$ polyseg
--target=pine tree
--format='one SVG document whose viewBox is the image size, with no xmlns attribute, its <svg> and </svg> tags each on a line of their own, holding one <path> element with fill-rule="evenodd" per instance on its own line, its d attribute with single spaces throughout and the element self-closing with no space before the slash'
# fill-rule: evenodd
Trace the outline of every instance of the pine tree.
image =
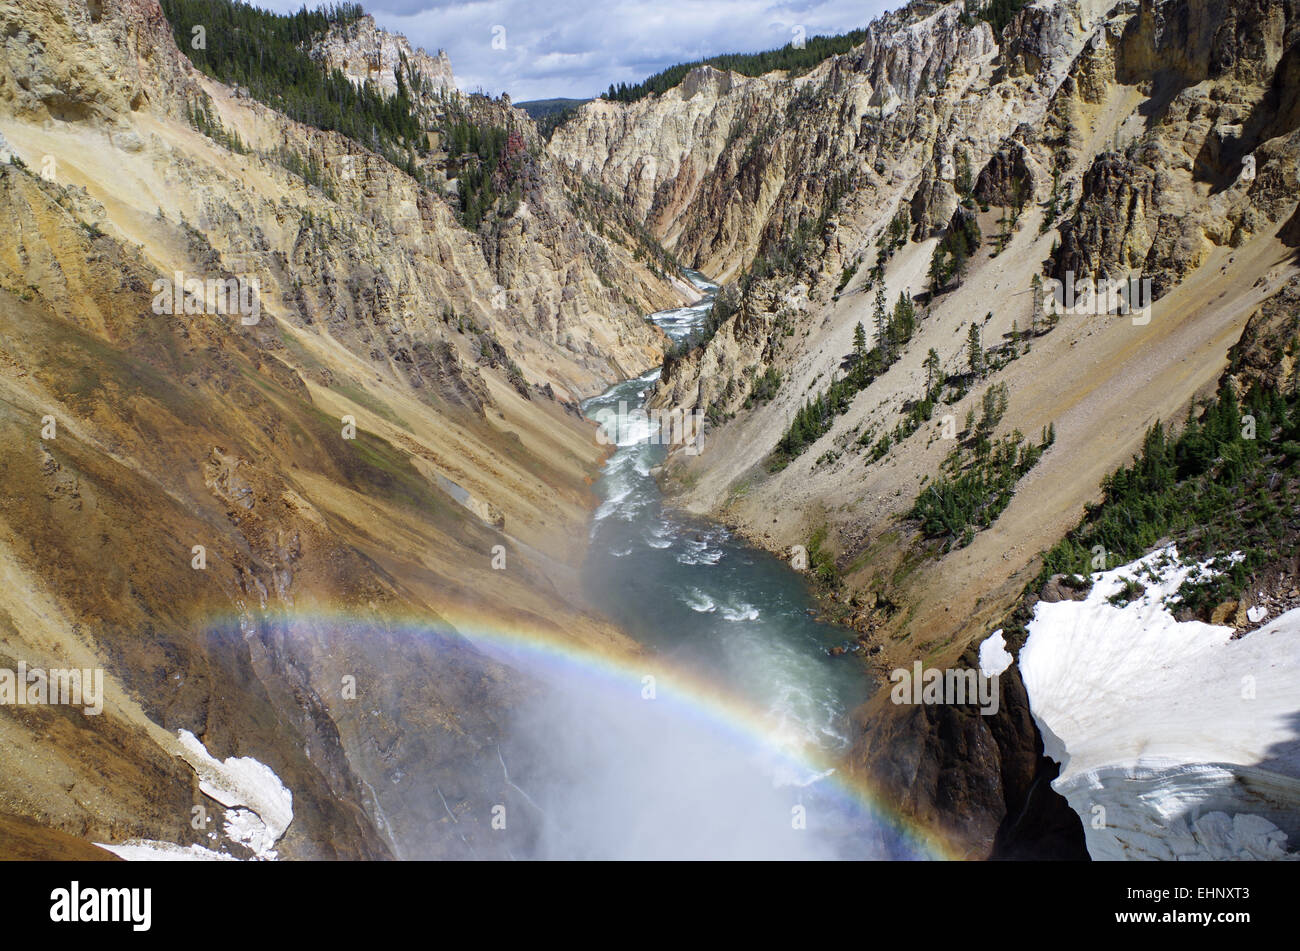
<svg viewBox="0 0 1300 951">
<path fill-rule="evenodd" d="M 996 427 L 1000 419 L 998 399 L 998 389 L 996 385 L 985 390 L 981 402 L 981 415 L 977 428 L 977 432 L 982 435 L 990 435 Z"/>
<path fill-rule="evenodd" d="M 969 198 L 972 191 L 972 173 L 970 159 L 967 151 L 963 149 L 958 151 L 957 156 L 955 183 L 956 192 L 963 199 Z"/>
<path fill-rule="evenodd" d="M 932 296 L 939 294 L 946 284 L 949 273 L 946 261 L 947 253 L 942 240 L 935 248 L 932 254 L 928 275 Z"/>
<path fill-rule="evenodd" d="M 970 372 L 978 376 L 982 374 L 984 353 L 982 349 L 980 329 L 977 323 L 971 322 L 968 333 L 969 362 Z"/>
<path fill-rule="evenodd" d="M 867 349 L 866 336 L 864 327 L 862 323 L 858 322 L 855 326 L 853 340 L 853 348 L 855 357 L 859 360 L 866 356 Z"/>
<path fill-rule="evenodd" d="M 967 266 L 967 253 L 963 243 L 958 242 L 953 254 L 953 259 L 951 271 L 960 279 L 965 273 Z"/>
<path fill-rule="evenodd" d="M 1054 167 L 1063 171 L 1068 167 L 1070 151 L 1073 144 L 1074 130 L 1073 117 L 1068 98 L 1062 98 L 1061 103 L 1061 114 L 1060 118 L 1061 136 L 1054 154 Z"/>
<path fill-rule="evenodd" d="M 894 325 L 896 329 L 898 339 L 904 342 L 909 341 L 915 331 L 916 320 L 915 307 L 911 297 L 905 291 L 900 293 L 894 309 Z"/>
<path fill-rule="evenodd" d="M 884 360 L 888 364 L 890 353 L 890 347 L 888 319 L 885 293 L 883 283 L 877 290 L 874 305 L 873 319 L 876 343 Z"/>
<path fill-rule="evenodd" d="M 926 371 L 926 400 L 930 399 L 931 395 L 939 381 L 940 364 L 940 360 L 939 356 L 934 348 L 931 347 L 924 362 L 924 366 Z"/>
</svg>

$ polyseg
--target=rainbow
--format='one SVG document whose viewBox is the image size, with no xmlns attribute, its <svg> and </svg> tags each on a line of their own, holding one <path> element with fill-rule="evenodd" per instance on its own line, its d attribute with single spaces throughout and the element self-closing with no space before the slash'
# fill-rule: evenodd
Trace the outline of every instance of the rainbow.
<svg viewBox="0 0 1300 951">
<path fill-rule="evenodd" d="M 773 725 L 763 711 L 694 673 L 650 653 L 600 652 L 538 624 L 514 619 L 505 621 L 486 612 L 455 608 L 431 617 L 350 614 L 335 610 L 317 610 L 265 615 L 266 620 L 282 625 L 339 626 L 354 630 L 367 626 L 468 643 L 491 660 L 552 685 L 582 683 L 624 693 L 642 690 L 647 674 L 654 677 L 656 697 L 704 728 L 714 730 L 745 746 L 772 754 L 797 773 L 816 779 L 819 792 L 832 794 L 841 805 L 865 812 L 870 820 L 890 832 L 907 853 L 916 859 L 955 860 L 962 858 L 935 832 L 898 813 L 871 783 L 845 774 L 833 761 L 815 752 L 793 752 L 774 735 Z"/>
</svg>

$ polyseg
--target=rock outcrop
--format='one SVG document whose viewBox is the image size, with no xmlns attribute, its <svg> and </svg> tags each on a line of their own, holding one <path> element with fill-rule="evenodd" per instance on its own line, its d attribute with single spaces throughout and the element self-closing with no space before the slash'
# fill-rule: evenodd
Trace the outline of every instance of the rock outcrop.
<svg viewBox="0 0 1300 951">
<path fill-rule="evenodd" d="M 404 70 L 409 75 L 417 75 L 429 85 L 420 92 L 450 91 L 456 88 L 450 60 L 444 50 L 439 49 L 436 55 L 431 55 L 421 48 L 413 49 L 405 37 L 379 29 L 369 14 L 344 25 L 337 25 L 311 45 L 311 55 L 330 69 L 337 69 L 356 85 L 371 83 L 383 94 L 393 96 L 398 90 L 397 71 Z"/>
</svg>

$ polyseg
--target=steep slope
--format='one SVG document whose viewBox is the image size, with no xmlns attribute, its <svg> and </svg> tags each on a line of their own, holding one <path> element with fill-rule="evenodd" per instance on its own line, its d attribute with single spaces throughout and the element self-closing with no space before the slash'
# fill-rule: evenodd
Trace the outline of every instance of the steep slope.
<svg viewBox="0 0 1300 951">
<path fill-rule="evenodd" d="M 577 583 L 600 448 L 572 402 L 658 362 L 662 344 L 639 313 L 682 300 L 678 288 L 632 257 L 640 245 L 592 200 L 589 187 L 533 150 L 518 162 L 520 204 L 471 233 L 458 221 L 454 195 L 440 195 L 346 137 L 303 125 L 197 72 L 182 55 L 155 0 L 111 4 L 2 3 L 0 203 L 9 226 L 0 242 L 0 433 L 6 491 L 0 503 L 0 628 L 5 666 L 104 668 L 106 699 L 99 717 L 56 706 L 0 708 L 6 766 L 0 796 L 7 829 L 50 828 L 95 843 L 140 838 L 248 851 L 215 833 L 232 814 L 201 792 L 176 735 L 189 729 L 214 757 L 249 756 L 267 765 L 292 793 L 294 819 L 278 848 L 283 857 L 504 855 L 517 840 L 484 834 L 504 781 L 496 745 L 518 700 L 536 689 L 455 633 L 460 622 L 530 631 L 599 652 L 637 649 L 583 604 Z M 505 103 L 460 104 L 517 123 L 525 151 L 537 133 Z"/>
</svg>

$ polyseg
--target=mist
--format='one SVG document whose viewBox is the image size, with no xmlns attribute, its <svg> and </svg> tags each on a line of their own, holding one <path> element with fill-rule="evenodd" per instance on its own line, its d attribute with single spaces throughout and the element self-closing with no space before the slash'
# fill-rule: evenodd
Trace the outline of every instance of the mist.
<svg viewBox="0 0 1300 951">
<path fill-rule="evenodd" d="M 547 678 L 546 688 L 513 713 L 510 737 L 500 745 L 504 776 L 508 770 L 506 825 L 523 824 L 529 859 L 814 859 L 884 857 L 885 844 L 865 810 L 852 805 L 824 774 L 767 741 L 660 687 L 653 698 L 645 696 L 646 687 L 635 678 L 586 675 L 572 670 Z"/>
</svg>

